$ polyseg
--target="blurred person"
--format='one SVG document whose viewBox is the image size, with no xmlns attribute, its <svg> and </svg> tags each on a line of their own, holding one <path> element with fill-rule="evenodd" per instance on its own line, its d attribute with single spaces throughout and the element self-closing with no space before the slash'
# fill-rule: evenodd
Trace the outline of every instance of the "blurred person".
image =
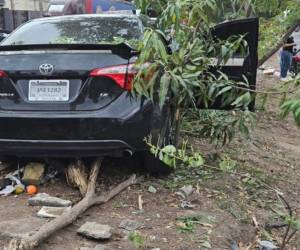
<svg viewBox="0 0 300 250">
<path fill-rule="evenodd" d="M 291 67 L 293 55 L 293 50 L 296 45 L 296 44 L 293 37 L 289 37 L 285 43 L 282 47 L 280 62 L 280 77 L 282 81 L 288 81 L 290 80 L 288 77 L 288 73 Z"/>
</svg>

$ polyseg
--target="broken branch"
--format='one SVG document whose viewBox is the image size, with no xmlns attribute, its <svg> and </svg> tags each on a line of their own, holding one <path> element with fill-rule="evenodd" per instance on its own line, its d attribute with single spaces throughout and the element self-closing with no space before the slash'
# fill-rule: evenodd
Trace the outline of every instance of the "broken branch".
<svg viewBox="0 0 300 250">
<path fill-rule="evenodd" d="M 107 195 L 97 196 L 95 194 L 97 178 L 100 168 L 102 162 L 102 158 L 98 158 L 93 164 L 90 173 L 87 191 L 84 198 L 77 204 L 69 210 L 65 212 L 60 216 L 42 226 L 37 233 L 24 239 L 11 241 L 8 250 L 30 250 L 34 249 L 39 245 L 46 239 L 54 233 L 63 228 L 67 226 L 73 222 L 83 213 L 92 206 L 102 204 L 107 202 L 121 192 L 131 185 L 136 184 L 137 180 L 136 175 L 132 175 L 129 179 L 123 182 L 111 190 Z"/>
</svg>

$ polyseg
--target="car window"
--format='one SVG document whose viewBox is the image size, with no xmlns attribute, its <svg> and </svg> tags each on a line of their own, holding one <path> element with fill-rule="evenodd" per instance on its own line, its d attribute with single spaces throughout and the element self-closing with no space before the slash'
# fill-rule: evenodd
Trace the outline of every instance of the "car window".
<svg viewBox="0 0 300 250">
<path fill-rule="evenodd" d="M 64 19 L 60 18 L 48 19 L 30 22 L 20 27 L 1 43 L 1 45 L 23 45 L 46 44 L 88 44 L 111 43 L 121 39 L 124 40 L 136 40 L 141 38 L 142 34 L 142 26 L 139 20 L 135 17 L 125 16 L 108 15 L 100 17 L 69 17 Z"/>
</svg>

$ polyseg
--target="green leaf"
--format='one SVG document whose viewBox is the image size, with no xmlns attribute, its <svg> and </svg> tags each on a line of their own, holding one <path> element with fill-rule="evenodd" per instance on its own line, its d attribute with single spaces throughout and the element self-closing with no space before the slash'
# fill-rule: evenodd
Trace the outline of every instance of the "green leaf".
<svg viewBox="0 0 300 250">
<path fill-rule="evenodd" d="M 292 224 L 292 227 L 296 230 L 300 230 L 300 220 L 298 219 L 299 220 L 294 220 Z"/>
</svg>

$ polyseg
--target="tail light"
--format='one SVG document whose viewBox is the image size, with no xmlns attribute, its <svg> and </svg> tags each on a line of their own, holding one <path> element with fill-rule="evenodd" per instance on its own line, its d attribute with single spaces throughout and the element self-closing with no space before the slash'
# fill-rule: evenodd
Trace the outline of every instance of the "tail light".
<svg viewBox="0 0 300 250">
<path fill-rule="evenodd" d="M 138 71 L 134 68 L 134 64 L 130 64 L 128 65 L 121 65 L 109 67 L 95 69 L 90 72 L 90 76 L 93 77 L 107 77 L 112 79 L 122 88 L 126 90 L 131 90 L 134 78 Z"/>
<path fill-rule="evenodd" d="M 4 71 L 0 70 L 0 77 L 7 77 L 7 75 Z"/>
</svg>

